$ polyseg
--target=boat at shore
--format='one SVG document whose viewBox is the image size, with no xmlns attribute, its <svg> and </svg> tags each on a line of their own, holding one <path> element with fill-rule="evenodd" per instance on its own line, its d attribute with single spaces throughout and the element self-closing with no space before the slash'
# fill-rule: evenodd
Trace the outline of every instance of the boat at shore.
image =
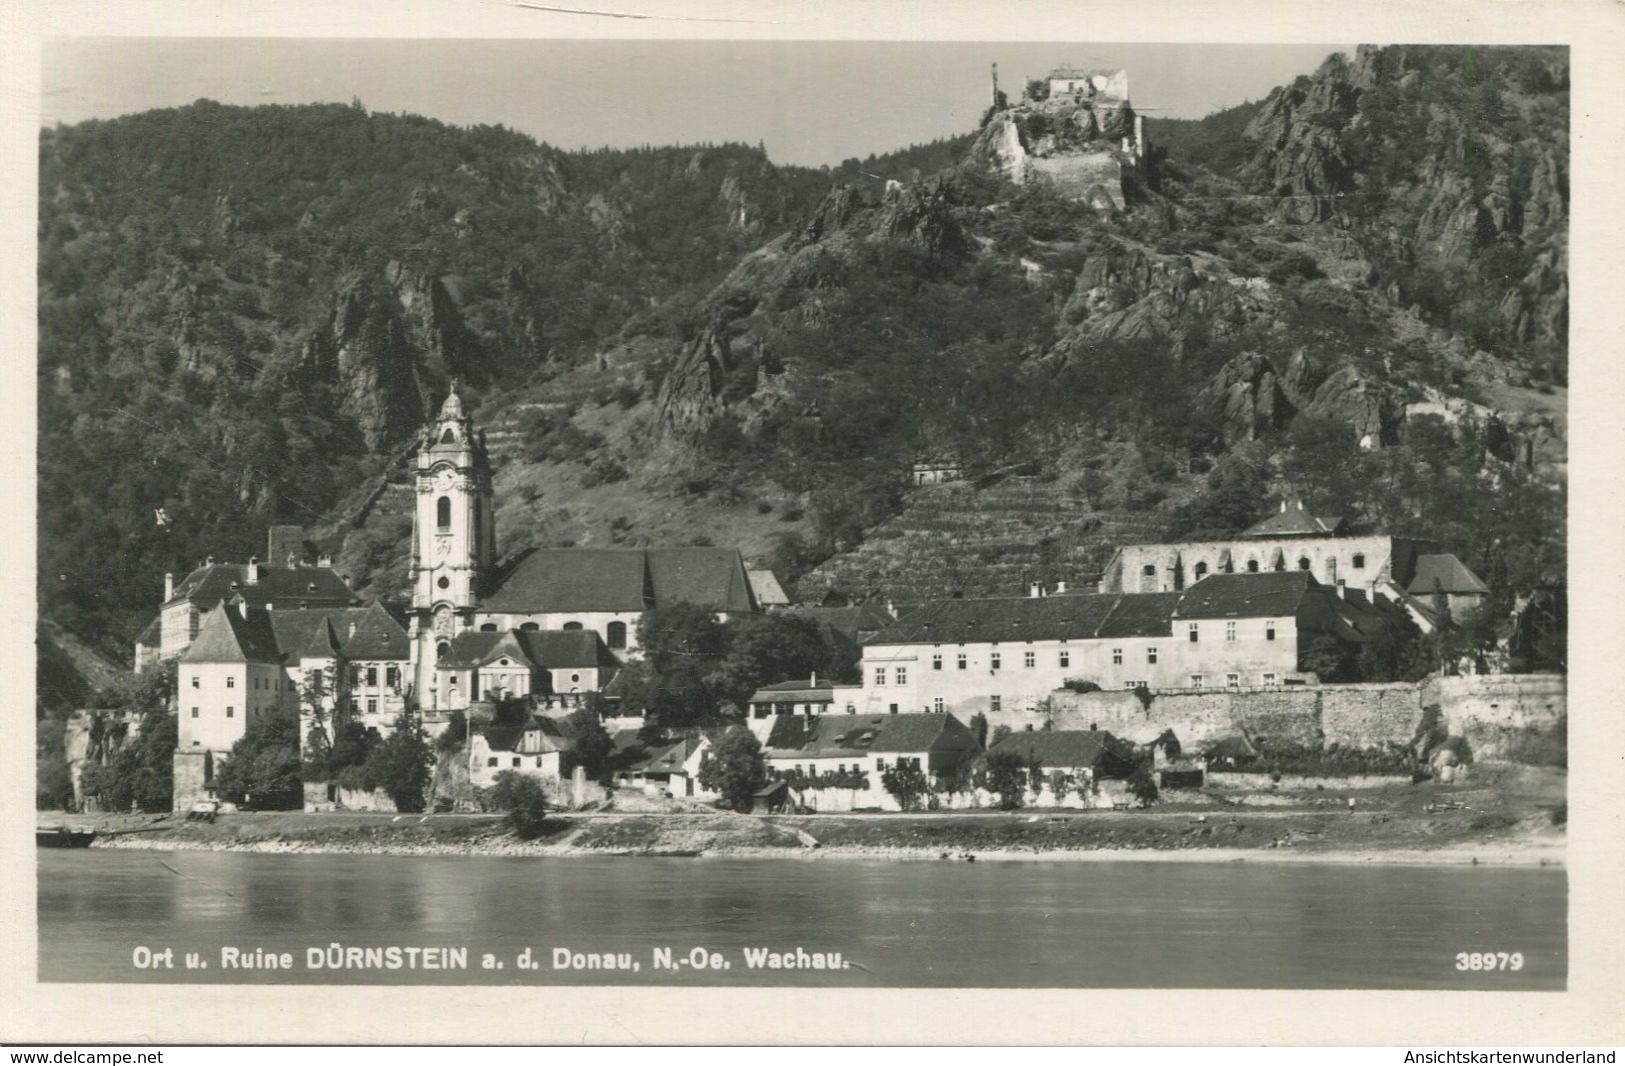
<svg viewBox="0 0 1625 1066">
<path fill-rule="evenodd" d="M 36 827 L 36 845 L 40 847 L 63 848 L 86 848 L 95 840 L 98 834 L 94 829 L 74 828 L 66 826 Z"/>
</svg>

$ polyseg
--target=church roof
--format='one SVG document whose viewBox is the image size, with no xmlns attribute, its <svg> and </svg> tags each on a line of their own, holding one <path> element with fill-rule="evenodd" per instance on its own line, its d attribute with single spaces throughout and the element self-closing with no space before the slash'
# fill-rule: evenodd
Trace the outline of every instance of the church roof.
<svg viewBox="0 0 1625 1066">
<path fill-rule="evenodd" d="M 255 583 L 248 583 L 248 564 L 213 563 L 197 568 L 179 583 L 166 606 L 185 600 L 200 608 L 207 608 L 240 594 L 252 608 L 273 604 L 278 608 L 319 607 L 345 607 L 355 602 L 355 595 L 345 582 L 331 567 L 281 566 L 259 565 L 259 577 Z"/>
<path fill-rule="evenodd" d="M 736 549 L 708 547 L 634 549 L 542 549 L 529 554 L 510 571 L 493 594 L 482 602 L 480 610 L 487 612 L 539 613 L 587 612 L 637 612 L 680 601 L 718 611 L 749 612 L 756 607 L 742 558 Z"/>
</svg>

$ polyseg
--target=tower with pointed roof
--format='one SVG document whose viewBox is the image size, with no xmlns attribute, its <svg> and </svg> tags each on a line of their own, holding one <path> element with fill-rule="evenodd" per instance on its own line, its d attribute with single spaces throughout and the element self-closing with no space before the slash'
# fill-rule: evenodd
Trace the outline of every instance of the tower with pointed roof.
<svg viewBox="0 0 1625 1066">
<path fill-rule="evenodd" d="M 434 669 L 439 649 L 470 627 L 474 608 L 496 561 L 496 550 L 491 473 L 483 437 L 466 411 L 455 381 L 437 416 L 426 425 L 417 456 L 412 571 L 412 636 L 415 661 L 414 690 L 418 707 L 433 707 Z"/>
</svg>

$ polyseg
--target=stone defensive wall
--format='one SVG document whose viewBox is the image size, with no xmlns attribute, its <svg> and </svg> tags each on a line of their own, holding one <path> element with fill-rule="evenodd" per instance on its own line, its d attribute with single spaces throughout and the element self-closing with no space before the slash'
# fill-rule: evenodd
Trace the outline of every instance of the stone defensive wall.
<svg viewBox="0 0 1625 1066">
<path fill-rule="evenodd" d="M 1208 689 L 1150 693 L 1116 690 L 1087 693 L 1054 691 L 1045 708 L 1000 713 L 989 718 L 989 726 L 1042 729 L 1047 720 L 1058 730 L 1101 729 L 1142 744 L 1171 729 L 1187 748 L 1241 733 L 1314 746 L 1331 745 L 1360 748 L 1407 743 L 1414 738 L 1426 707 L 1437 703 L 1451 735 L 1466 736 L 1480 757 L 1494 757 L 1505 748 L 1505 739 L 1520 732 L 1549 730 L 1566 712 L 1566 678 L 1560 674 L 1435 677 L 1418 683 L 1347 684 L 1263 689 Z"/>
</svg>

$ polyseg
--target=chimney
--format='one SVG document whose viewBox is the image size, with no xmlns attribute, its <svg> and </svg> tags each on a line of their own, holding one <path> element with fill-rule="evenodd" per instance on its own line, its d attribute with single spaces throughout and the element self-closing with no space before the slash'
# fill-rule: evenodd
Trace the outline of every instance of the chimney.
<svg viewBox="0 0 1625 1066">
<path fill-rule="evenodd" d="M 164 576 L 164 602 L 167 602 L 174 597 L 174 576 L 173 572 L 166 572 Z"/>
<path fill-rule="evenodd" d="M 898 616 L 898 612 L 893 600 L 889 599 L 886 601 L 885 608 L 887 613 L 894 621 Z"/>
<path fill-rule="evenodd" d="M 1068 582 L 1064 581 L 1057 582 L 1056 593 L 1058 595 L 1067 593 L 1068 586 Z"/>
<path fill-rule="evenodd" d="M 1042 594 L 1042 587 L 1040 582 L 1032 582 L 1030 585 L 1030 598 L 1040 598 Z"/>
<path fill-rule="evenodd" d="M 249 606 L 245 598 L 238 597 L 235 602 L 240 616 L 245 620 L 248 618 Z"/>
<path fill-rule="evenodd" d="M 1284 514 L 1287 510 L 1287 500 L 1283 498 L 1280 505 L 1280 512 Z"/>
<path fill-rule="evenodd" d="M 810 678 L 810 683 L 809 687 L 817 687 L 817 675 L 816 670 L 812 670 Z"/>
<path fill-rule="evenodd" d="M 247 572 L 246 583 L 251 586 L 259 583 L 259 563 L 257 557 L 251 556 L 247 565 Z"/>
<path fill-rule="evenodd" d="M 357 623 L 353 620 L 349 622 L 347 640 L 354 638 L 357 628 Z"/>
<path fill-rule="evenodd" d="M 330 553 L 323 552 L 318 555 L 317 563 L 318 567 L 325 568 L 331 568 L 332 564 L 332 558 Z"/>
<path fill-rule="evenodd" d="M 287 556 L 286 561 L 287 568 L 291 570 L 297 568 L 299 561 L 298 557 L 295 553 L 290 551 Z"/>
<path fill-rule="evenodd" d="M 204 566 L 212 566 L 214 563 L 214 558 L 212 554 L 211 554 L 206 557 L 204 562 Z"/>
</svg>

